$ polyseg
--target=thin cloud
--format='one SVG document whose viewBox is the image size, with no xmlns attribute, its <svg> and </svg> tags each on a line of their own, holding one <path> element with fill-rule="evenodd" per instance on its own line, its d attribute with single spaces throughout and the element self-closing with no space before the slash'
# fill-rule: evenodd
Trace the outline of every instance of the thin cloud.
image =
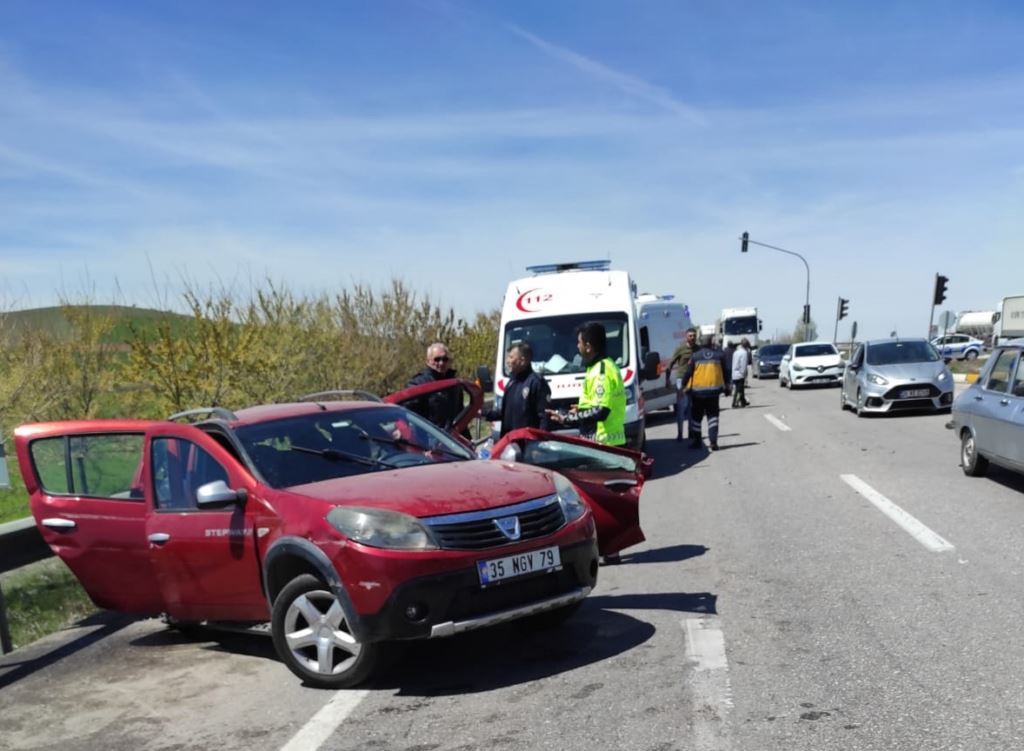
<svg viewBox="0 0 1024 751">
<path fill-rule="evenodd" d="M 695 109 L 673 97 L 671 93 L 636 77 L 620 72 L 592 59 L 568 49 L 553 44 L 515 25 L 507 25 L 511 31 L 547 54 L 572 66 L 599 81 L 615 87 L 631 96 L 648 101 L 676 115 L 683 117 L 697 125 L 706 125 L 706 118 Z"/>
</svg>

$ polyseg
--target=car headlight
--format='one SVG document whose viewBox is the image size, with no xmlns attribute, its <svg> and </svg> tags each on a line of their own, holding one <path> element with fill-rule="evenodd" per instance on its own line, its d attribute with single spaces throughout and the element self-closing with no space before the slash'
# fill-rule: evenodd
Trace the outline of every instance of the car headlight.
<svg viewBox="0 0 1024 751">
<path fill-rule="evenodd" d="M 556 495 L 565 515 L 566 521 L 571 521 L 577 519 L 585 513 L 586 509 L 586 505 L 573 484 L 560 474 L 554 474 L 554 482 L 556 490 Z"/>
<path fill-rule="evenodd" d="M 939 373 L 937 377 L 938 382 L 939 381 L 943 381 L 947 379 L 947 374 L 944 370 L 943 372 Z"/>
<path fill-rule="evenodd" d="M 867 374 L 867 380 L 874 384 L 881 385 L 885 385 L 889 382 L 885 378 L 879 375 L 873 373 Z"/>
<path fill-rule="evenodd" d="M 414 516 L 389 510 L 338 506 L 328 512 L 326 519 L 338 531 L 353 541 L 372 547 L 401 550 L 432 550 L 438 547 L 427 528 Z"/>
<path fill-rule="evenodd" d="M 805 369 L 805 367 L 797 363 L 792 363 L 791 368 L 796 371 L 801 371 Z"/>
<path fill-rule="evenodd" d="M 763 367 L 765 363 L 764 362 L 759 360 L 758 363 L 759 367 Z"/>
</svg>

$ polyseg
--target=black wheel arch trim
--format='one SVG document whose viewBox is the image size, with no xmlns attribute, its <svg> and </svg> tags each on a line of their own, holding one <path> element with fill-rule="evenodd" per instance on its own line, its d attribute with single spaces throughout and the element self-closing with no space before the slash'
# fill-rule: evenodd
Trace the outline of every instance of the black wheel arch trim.
<svg viewBox="0 0 1024 751">
<path fill-rule="evenodd" d="M 270 546 L 264 558 L 263 570 L 269 607 L 273 609 L 273 601 L 270 590 L 271 572 L 276 561 L 285 556 L 301 559 L 312 567 L 318 576 L 322 578 L 339 601 L 345 613 L 346 621 L 354 638 L 361 642 L 366 641 L 366 629 L 337 571 L 323 550 L 303 537 L 281 537 Z"/>
</svg>

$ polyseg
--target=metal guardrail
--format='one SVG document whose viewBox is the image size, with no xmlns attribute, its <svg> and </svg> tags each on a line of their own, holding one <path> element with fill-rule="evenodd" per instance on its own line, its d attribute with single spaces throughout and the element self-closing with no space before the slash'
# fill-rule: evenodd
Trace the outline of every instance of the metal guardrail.
<svg viewBox="0 0 1024 751">
<path fill-rule="evenodd" d="M 43 540 L 32 517 L 0 524 L 0 574 L 46 558 L 52 555 L 50 548 Z M 0 654 L 7 654 L 13 648 L 6 611 L 6 604 L 2 589 L 0 587 Z"/>
</svg>

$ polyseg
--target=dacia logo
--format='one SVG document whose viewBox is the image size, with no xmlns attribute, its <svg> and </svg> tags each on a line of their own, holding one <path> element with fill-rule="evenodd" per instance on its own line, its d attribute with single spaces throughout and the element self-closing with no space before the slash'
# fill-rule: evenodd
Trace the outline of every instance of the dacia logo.
<svg viewBox="0 0 1024 751">
<path fill-rule="evenodd" d="M 521 527 L 520 522 L 517 516 L 494 519 L 494 523 L 499 530 L 508 540 L 513 541 L 520 539 L 521 535 Z"/>
</svg>

